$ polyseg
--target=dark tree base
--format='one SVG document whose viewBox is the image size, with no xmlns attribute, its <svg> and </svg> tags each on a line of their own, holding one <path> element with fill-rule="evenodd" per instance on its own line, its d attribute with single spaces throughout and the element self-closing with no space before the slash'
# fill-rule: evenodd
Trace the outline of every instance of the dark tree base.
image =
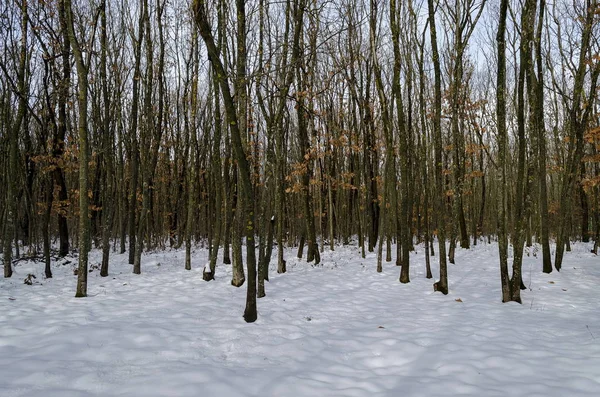
<svg viewBox="0 0 600 397">
<path fill-rule="evenodd" d="M 284 260 L 283 259 L 282 266 L 278 266 L 277 273 L 279 274 L 286 273 L 287 270 L 286 265 L 286 261 Z"/>
<path fill-rule="evenodd" d="M 434 282 L 433 287 L 434 291 L 438 291 L 445 295 L 449 294 L 448 293 L 448 289 L 447 285 L 442 285 L 439 281 L 435 283 Z"/>
<path fill-rule="evenodd" d="M 246 308 L 245 312 L 243 317 L 246 322 L 249 323 L 255 322 L 257 319 L 257 312 L 256 307 L 252 308 Z"/>
<path fill-rule="evenodd" d="M 400 283 L 401 283 L 405 284 L 410 282 L 410 279 L 408 271 L 401 271 L 400 277 L 399 279 Z"/>
</svg>

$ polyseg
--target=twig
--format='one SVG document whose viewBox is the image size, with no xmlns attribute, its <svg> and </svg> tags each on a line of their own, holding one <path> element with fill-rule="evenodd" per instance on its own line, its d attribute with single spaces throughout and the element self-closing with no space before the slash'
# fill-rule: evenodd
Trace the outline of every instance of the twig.
<svg viewBox="0 0 600 397">
<path fill-rule="evenodd" d="M 586 325 L 586 327 L 590 333 L 593 339 L 595 340 L 595 338 L 588 325 Z"/>
</svg>

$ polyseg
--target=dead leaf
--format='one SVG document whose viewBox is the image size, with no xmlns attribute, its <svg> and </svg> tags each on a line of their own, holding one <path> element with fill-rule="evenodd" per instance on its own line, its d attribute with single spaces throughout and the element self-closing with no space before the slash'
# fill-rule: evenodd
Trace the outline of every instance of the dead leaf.
<svg viewBox="0 0 600 397">
<path fill-rule="evenodd" d="M 382 326 L 378 326 L 379 329 L 383 329 L 386 328 Z"/>
<path fill-rule="evenodd" d="M 567 291 L 567 289 L 563 288 L 562 291 Z"/>
<path fill-rule="evenodd" d="M 551 284 L 555 284 L 555 282 L 554 281 L 550 281 L 547 283 Z"/>
<path fill-rule="evenodd" d="M 462 302 L 460 303 L 464 302 L 459 298 L 455 299 L 456 302 Z"/>
<path fill-rule="evenodd" d="M 9 297 L 8 299 L 12 301 L 15 301 L 17 299 L 13 297 Z"/>
</svg>

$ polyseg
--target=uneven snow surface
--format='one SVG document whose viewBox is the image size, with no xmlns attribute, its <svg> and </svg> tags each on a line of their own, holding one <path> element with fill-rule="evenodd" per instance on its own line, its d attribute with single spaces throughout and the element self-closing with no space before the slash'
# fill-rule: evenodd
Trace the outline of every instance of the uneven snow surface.
<svg viewBox="0 0 600 397">
<path fill-rule="evenodd" d="M 12 279 L 0 279 L 0 396 L 68 397 L 73 396 L 262 396 L 404 396 L 600 396 L 600 259 L 589 253 L 590 245 L 576 244 L 566 256 L 562 273 L 542 274 L 540 256 L 525 256 L 523 304 L 501 302 L 497 245 L 480 244 L 470 250 L 457 250 L 456 265 L 449 265 L 450 294 L 446 296 L 432 291 L 433 280 L 426 280 L 423 248 L 411 256 L 410 284 L 398 283 L 399 269 L 392 263 L 384 263 L 384 273 L 376 273 L 376 255 L 370 254 L 363 260 L 355 247 L 340 247 L 322 254 L 323 266 L 314 267 L 295 258 L 295 251 L 286 251 L 288 273 L 278 275 L 273 260 L 265 297 L 259 300 L 259 320 L 247 325 L 242 318 L 246 289 L 230 286 L 231 266 L 218 264 L 214 281 L 202 282 L 202 266 L 207 260 L 206 250 L 198 249 L 193 253 L 193 271 L 184 270 L 184 251 L 165 251 L 142 256 L 142 275 L 133 275 L 126 255 L 111 255 L 110 276 L 102 279 L 96 268 L 89 275 L 88 298 L 75 298 L 74 257 L 53 263 L 54 279 L 44 279 L 42 263 L 19 262 Z M 37 275 L 32 286 L 22 283 L 29 272 Z M 101 253 L 93 250 L 90 265 L 99 264 Z M 431 260 L 434 275 L 438 274 L 436 256 Z"/>
</svg>

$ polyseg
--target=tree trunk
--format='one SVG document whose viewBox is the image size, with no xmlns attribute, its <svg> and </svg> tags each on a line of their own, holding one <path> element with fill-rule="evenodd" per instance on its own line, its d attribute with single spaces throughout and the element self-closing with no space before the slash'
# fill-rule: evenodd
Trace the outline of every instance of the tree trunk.
<svg viewBox="0 0 600 397">
<path fill-rule="evenodd" d="M 87 297 L 88 252 L 90 247 L 90 230 L 89 209 L 88 184 L 89 176 L 88 165 L 89 161 L 88 150 L 88 127 L 87 123 L 88 105 L 88 72 L 87 67 L 84 62 L 83 56 L 79 42 L 76 37 L 74 27 L 72 9 L 70 0 L 61 0 L 60 3 L 64 8 L 64 16 L 69 34 L 69 39 L 75 60 L 78 78 L 78 107 L 79 111 L 78 124 L 79 150 L 79 259 L 76 297 Z"/>
<path fill-rule="evenodd" d="M 506 23 L 508 4 L 508 0 L 501 0 L 499 24 L 496 39 L 497 43 L 498 55 L 497 85 L 496 100 L 496 113 L 498 128 L 498 133 L 497 137 L 499 152 L 498 156 L 499 176 L 499 182 L 501 186 L 506 186 L 507 178 L 507 165 L 508 137 L 506 123 Z M 498 196 L 498 239 L 501 281 L 502 295 L 502 301 L 507 302 L 511 300 L 511 290 L 510 277 L 508 267 L 508 246 L 507 203 L 508 199 L 506 189 L 500 189 Z"/>
<path fill-rule="evenodd" d="M 240 200 L 241 198 L 240 190 L 241 188 L 238 182 L 238 167 L 233 167 L 233 186 L 234 191 L 232 201 L 232 207 L 234 216 L 233 223 L 232 252 L 233 257 L 232 268 L 232 279 L 231 284 L 237 287 L 239 287 L 243 285 L 245 281 L 245 275 L 243 265 L 241 240 L 242 236 L 243 220 L 243 212 L 242 214 L 243 204 Z"/>
<path fill-rule="evenodd" d="M 138 23 L 138 37 L 136 41 L 134 52 L 134 65 L 131 110 L 131 126 L 129 134 L 130 144 L 130 165 L 131 183 L 130 187 L 128 227 L 129 231 L 129 264 L 134 265 L 135 259 L 136 241 L 137 227 L 136 223 L 137 217 L 138 199 L 137 195 L 139 172 L 139 151 L 137 134 L 138 134 L 139 91 L 140 82 L 142 78 L 141 73 L 141 51 L 144 38 L 144 10 L 146 2 L 141 2 L 141 8 Z"/>
<path fill-rule="evenodd" d="M 209 250 L 209 268 L 203 269 L 203 280 L 209 281 L 214 279 L 216 268 L 216 264 L 221 238 L 221 209 L 222 205 L 221 186 L 221 156 L 220 151 L 222 127 L 221 118 L 221 112 L 218 91 L 218 83 L 213 80 L 213 86 L 215 94 L 214 103 L 215 118 L 213 139 L 211 173 L 213 179 L 214 191 L 214 218 L 212 240 Z M 242 120 L 240 123 L 240 129 L 245 130 L 245 124 Z M 242 101 L 242 94 L 240 96 L 241 108 L 246 106 Z"/>
<path fill-rule="evenodd" d="M 55 185 L 58 186 L 59 209 L 58 214 L 59 250 L 59 256 L 63 257 L 68 254 L 70 249 L 69 240 L 69 232 L 66 213 L 66 208 L 68 200 L 68 195 L 64 171 L 58 160 L 63 156 L 65 147 L 65 141 L 67 133 L 67 107 L 69 99 L 69 92 L 71 69 L 69 35 L 65 18 L 60 16 L 60 12 L 64 12 L 64 7 L 59 3 L 59 22 L 62 38 L 61 46 L 62 54 L 62 77 L 59 84 L 58 109 L 58 121 L 53 141 L 53 156 L 57 161 L 57 166 L 52 172 Z"/>
<path fill-rule="evenodd" d="M 191 121 L 187 121 L 187 110 L 185 129 L 190 143 L 186 151 L 189 154 L 186 156 L 187 164 L 187 168 L 186 172 L 188 192 L 186 207 L 185 250 L 185 270 L 191 270 L 191 252 L 193 228 L 197 209 L 196 198 L 197 194 L 196 187 L 197 170 L 199 167 L 197 160 L 197 153 L 198 143 L 196 127 L 197 125 L 198 91 L 199 52 L 196 29 L 192 34 L 192 41 L 190 51 L 190 57 L 192 61 L 191 84 L 188 101 L 190 108 L 190 117 Z"/>
<path fill-rule="evenodd" d="M 111 108 L 108 88 L 107 69 L 107 32 L 106 9 L 106 0 L 103 0 L 101 4 L 101 61 L 100 72 L 104 105 L 103 126 L 103 133 L 104 137 L 103 142 L 105 166 L 105 186 L 102 192 L 102 220 L 103 224 L 102 229 L 102 262 L 100 275 L 104 277 L 108 276 L 110 248 L 110 237 L 114 210 L 113 189 L 113 178 L 114 166 L 113 168 L 114 138 L 110 126 L 110 114 Z"/>
<path fill-rule="evenodd" d="M 154 170 L 150 169 L 151 162 L 150 158 L 151 154 L 151 138 L 154 132 L 154 113 L 152 101 L 152 97 L 154 77 L 153 40 L 151 35 L 148 0 L 143 0 L 141 17 L 145 32 L 144 37 L 146 45 L 146 56 L 145 87 L 144 100 L 142 112 L 142 127 L 139 134 L 139 162 L 142 186 L 141 192 L 142 206 L 140 213 L 136 230 L 133 270 L 133 274 L 141 274 L 141 257 L 144 245 L 144 237 L 147 232 L 147 225 L 150 203 L 150 198 L 151 176 Z"/>
<path fill-rule="evenodd" d="M 230 253 L 232 226 L 234 216 L 232 203 L 233 199 L 233 187 L 231 182 L 230 165 L 231 160 L 230 151 L 230 141 L 226 138 L 226 151 L 223 163 L 223 188 L 224 218 L 225 227 L 224 232 L 223 257 L 223 264 L 231 264 L 231 257 Z"/>
<path fill-rule="evenodd" d="M 399 139 L 400 143 L 399 147 L 401 176 L 400 219 L 400 243 L 402 247 L 401 258 L 401 271 L 399 279 L 400 283 L 406 283 L 410 282 L 409 273 L 409 267 L 410 259 L 409 252 L 412 247 L 411 218 L 410 203 L 411 199 L 410 195 L 411 187 L 409 164 L 409 158 L 410 154 L 409 149 L 410 143 L 409 126 L 406 121 L 404 110 L 403 100 L 400 82 L 401 64 L 402 62 L 399 43 L 400 37 L 400 18 L 399 13 L 400 9 L 396 7 L 396 0 L 390 0 L 390 28 L 392 33 L 392 37 L 394 58 L 394 67 L 392 91 L 396 102 L 396 114 L 398 119 Z M 397 208 L 396 186 L 392 187 L 392 204 Z M 389 136 L 389 149 L 388 156 L 394 158 L 394 151 L 392 145 L 392 140 Z M 395 169 L 393 162 L 390 166 Z"/>
<path fill-rule="evenodd" d="M 310 88 L 308 84 L 305 70 L 306 66 L 301 56 L 296 65 L 296 78 L 299 90 L 296 94 L 296 106 L 298 125 L 298 137 L 300 149 L 300 162 L 306 164 L 306 169 L 301 178 L 302 188 L 302 201 L 306 225 L 307 253 L 307 262 L 312 262 L 314 259 L 315 264 L 320 264 L 320 255 L 317 241 L 316 232 L 315 217 L 310 189 L 310 182 L 312 175 L 312 161 L 314 160 L 310 150 L 310 144 L 308 132 L 310 115 L 306 108 L 307 104 L 305 97 Z M 296 5 L 295 16 L 296 24 L 303 20 L 304 9 L 303 5 Z"/>
<path fill-rule="evenodd" d="M 443 179 L 444 179 L 442 156 L 443 150 L 441 127 L 441 72 L 438 48 L 437 43 L 437 36 L 435 18 L 435 9 L 433 0 L 428 0 L 428 13 L 430 37 L 432 48 L 434 71 L 434 99 L 433 132 L 435 156 L 435 176 L 436 196 L 435 200 L 436 204 L 436 217 L 438 229 L 440 280 L 433 284 L 434 291 L 439 291 L 444 294 L 448 294 L 448 285 L 446 256 L 445 235 L 445 199 Z"/>
<path fill-rule="evenodd" d="M 588 1 L 586 9 L 585 19 L 582 18 L 583 28 L 582 27 L 581 46 L 579 50 L 579 58 L 573 84 L 573 95 L 566 122 L 566 130 L 569 134 L 569 154 L 565 166 L 565 173 L 561 187 L 558 234 L 556 243 L 555 266 L 557 272 L 561 270 L 565 246 L 570 237 L 569 228 L 572 207 L 571 200 L 583 155 L 584 135 L 590 115 L 591 107 L 586 104 L 586 95 L 583 84 L 589 84 L 590 92 L 594 93 L 600 70 L 600 64 L 596 63 L 593 71 L 589 77 L 590 83 L 586 83 L 587 68 L 591 65 L 587 58 L 590 47 L 595 16 L 599 5 L 591 6 Z"/>
<path fill-rule="evenodd" d="M 196 24 L 205 43 L 211 64 L 215 73 L 215 76 L 219 83 L 225 107 L 228 124 L 230 127 L 232 142 L 236 156 L 241 180 L 245 216 L 248 281 L 248 285 L 244 318 L 246 322 L 254 322 L 257 318 L 256 291 L 256 258 L 254 238 L 255 234 L 254 229 L 254 196 L 249 165 L 243 145 L 236 109 L 236 102 L 232 96 L 227 78 L 227 74 L 220 57 L 219 51 L 215 44 L 208 20 L 205 0 L 195 0 L 192 5 Z M 244 0 L 236 0 L 238 30 L 237 34 L 238 46 L 238 67 L 237 72 L 238 86 L 245 86 L 246 49 L 246 23 L 245 4 Z"/>
</svg>

